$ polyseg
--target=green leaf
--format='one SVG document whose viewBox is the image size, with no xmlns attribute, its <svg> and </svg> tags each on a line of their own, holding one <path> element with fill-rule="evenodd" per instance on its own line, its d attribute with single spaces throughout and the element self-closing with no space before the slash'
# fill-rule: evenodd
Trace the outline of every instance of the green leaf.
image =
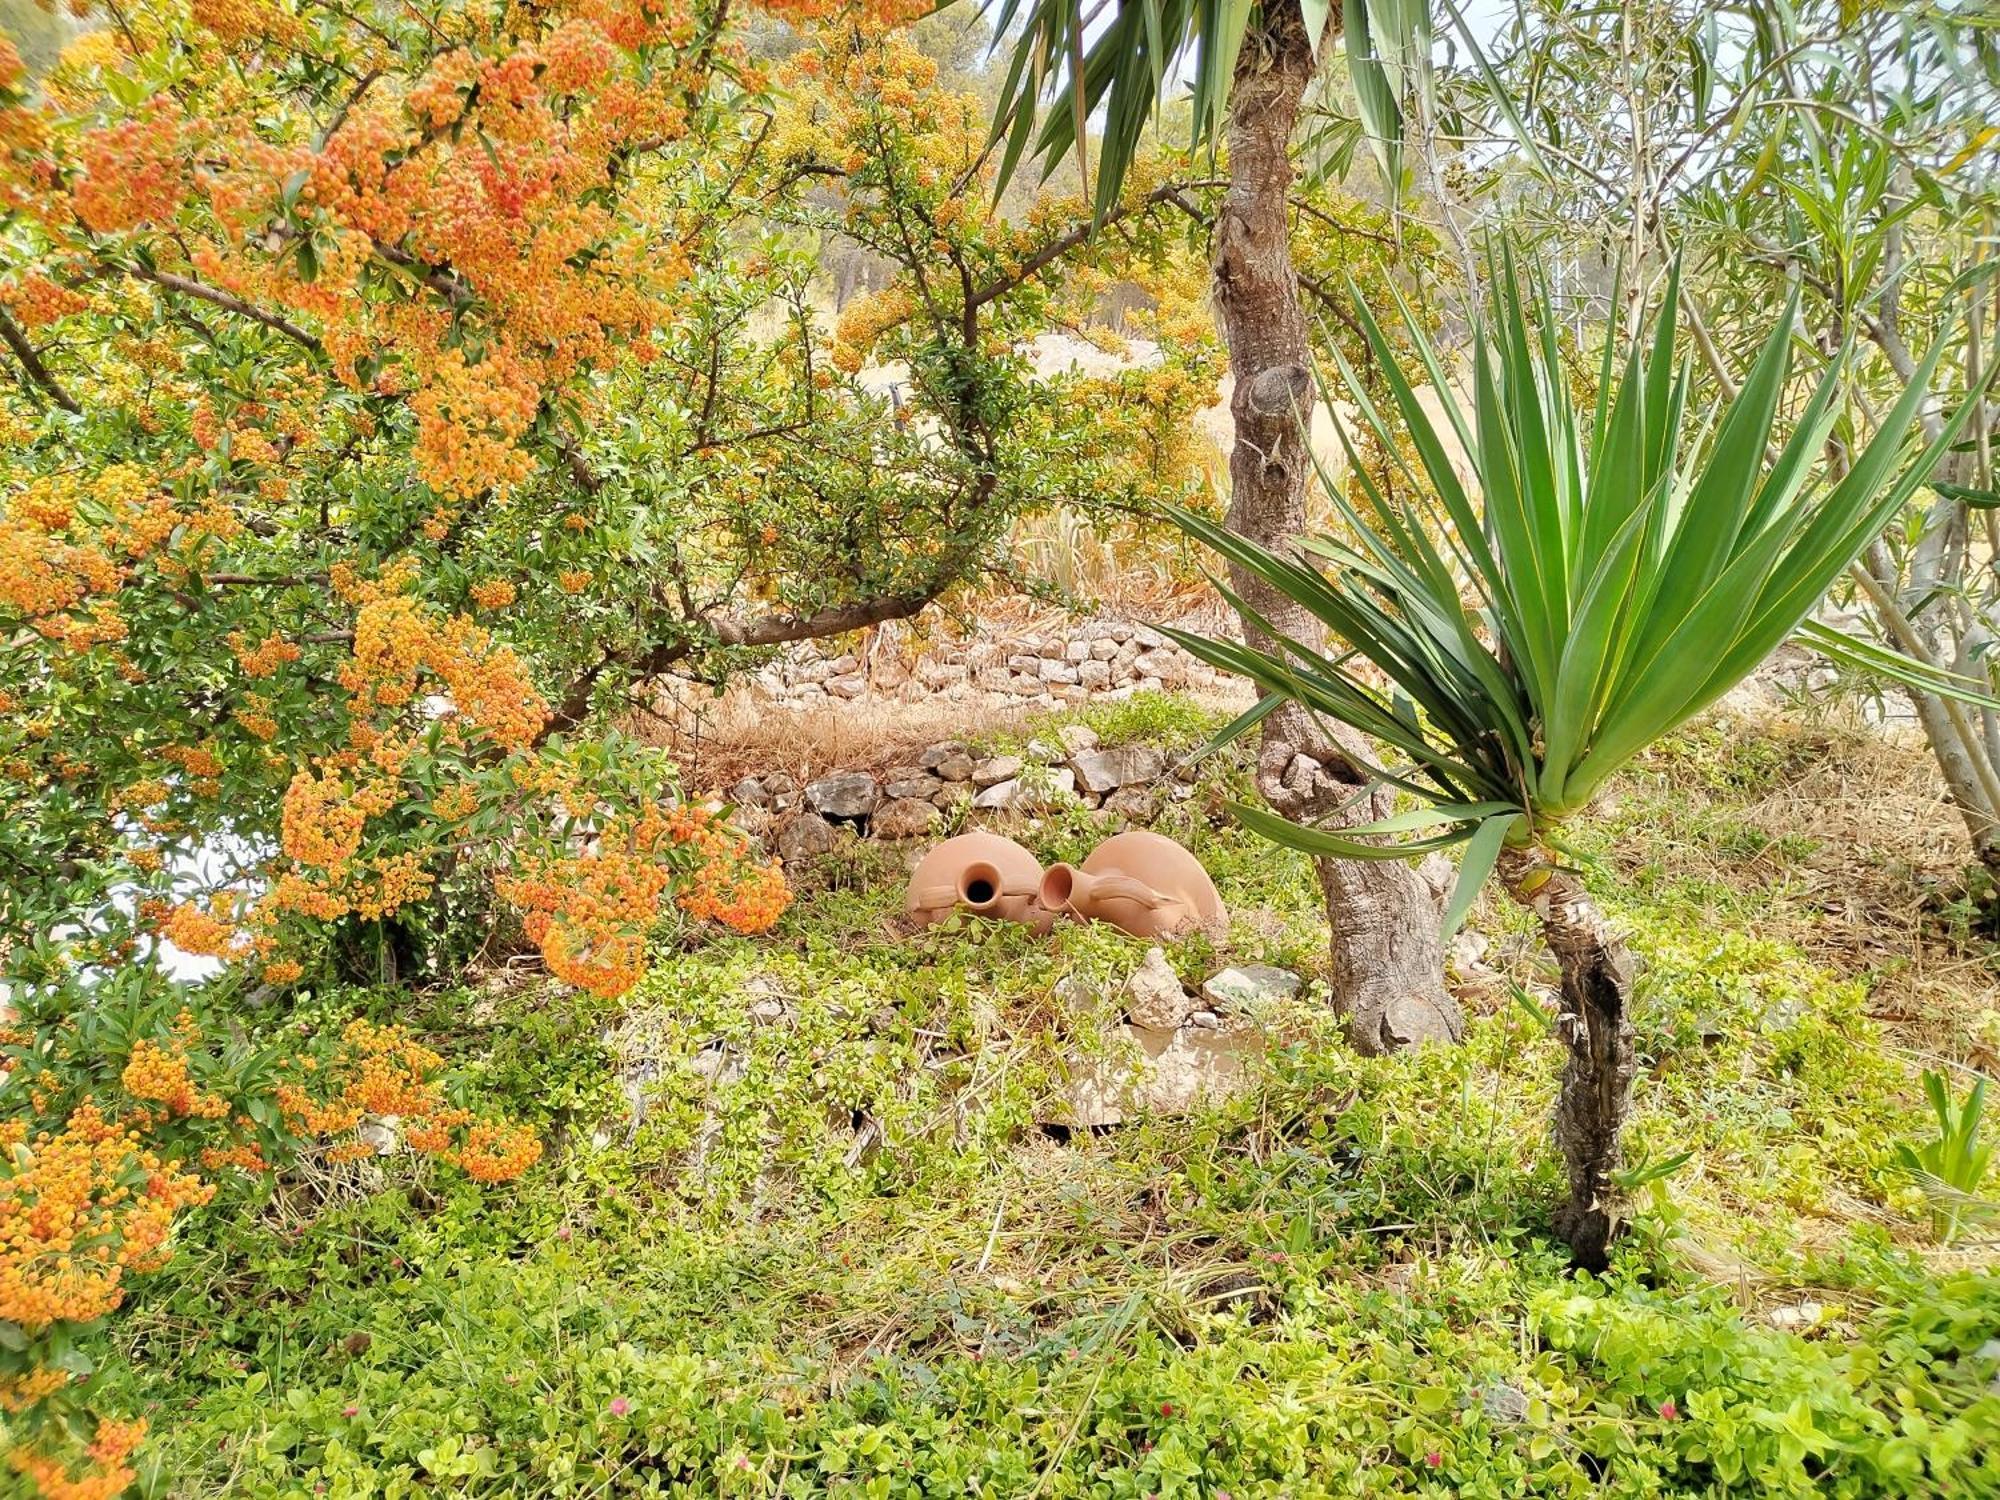
<svg viewBox="0 0 2000 1500">
<path fill-rule="evenodd" d="M 1498 815 L 1486 818 L 1468 840 L 1454 887 L 1441 919 L 1441 935 L 1447 941 L 1458 931 L 1478 894 L 1493 871 L 1508 836 L 1522 822 L 1519 810 L 1509 810 Z"/>
</svg>

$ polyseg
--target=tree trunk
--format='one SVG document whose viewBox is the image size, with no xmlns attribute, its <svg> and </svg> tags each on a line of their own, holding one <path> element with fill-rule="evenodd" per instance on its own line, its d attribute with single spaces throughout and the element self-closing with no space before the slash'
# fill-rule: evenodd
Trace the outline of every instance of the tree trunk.
<svg viewBox="0 0 2000 1500">
<path fill-rule="evenodd" d="M 1567 1049 L 1555 1119 L 1555 1134 L 1568 1177 L 1568 1198 L 1556 1221 L 1578 1267 L 1601 1272 L 1618 1222 L 1614 1173 L 1621 1163 L 1621 1132 L 1627 1116 L 1637 1064 L 1634 1032 L 1629 1015 L 1635 965 L 1621 937 L 1615 934 L 1576 876 L 1536 850 L 1504 849 L 1497 871 L 1512 897 L 1537 915 L 1545 942 L 1560 967 L 1562 1012 L 1556 1029 Z"/>
<path fill-rule="evenodd" d="M 1229 527 L 1267 547 L 1280 550 L 1303 532 L 1312 467 L 1308 438 L 1315 388 L 1309 339 L 1289 240 L 1290 138 L 1315 63 L 1300 9 L 1281 0 L 1262 8 L 1262 21 L 1247 34 L 1235 69 L 1227 129 L 1229 186 L 1215 231 L 1214 285 L 1234 382 Z M 1357 1049 L 1375 1054 L 1425 1040 L 1457 1040 L 1463 1017 L 1443 986 L 1438 909 L 1423 879 L 1405 863 L 1322 860 L 1317 863 L 1332 932 L 1332 998 Z M 1387 814 L 1391 793 L 1365 793 L 1365 741 L 1344 726 L 1323 728 L 1290 704 L 1266 721 L 1259 760 L 1258 789 L 1277 812 L 1299 821 L 1337 813 L 1349 826 Z M 1280 631 L 1315 647 L 1324 636 L 1316 619 L 1241 570 L 1232 567 L 1232 586 Z M 1254 644 L 1270 645 L 1245 619 L 1245 633 Z"/>
</svg>

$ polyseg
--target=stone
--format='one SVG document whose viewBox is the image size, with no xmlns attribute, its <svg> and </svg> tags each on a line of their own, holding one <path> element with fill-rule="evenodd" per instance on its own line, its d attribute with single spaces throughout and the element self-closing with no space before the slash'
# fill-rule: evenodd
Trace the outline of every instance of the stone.
<svg viewBox="0 0 2000 1500">
<path fill-rule="evenodd" d="M 1518 1388 L 1496 1378 L 1482 1389 L 1480 1396 L 1482 1407 L 1487 1418 L 1496 1423 L 1512 1425 L 1526 1420 L 1530 1409 L 1529 1397 Z"/>
<path fill-rule="evenodd" d="M 1067 754 L 1076 755 L 1096 748 L 1101 740 L 1097 731 L 1084 724 L 1073 723 L 1061 726 L 1055 733 Z"/>
<path fill-rule="evenodd" d="M 830 675 L 842 675 L 856 673 L 862 666 L 860 658 L 850 653 L 845 653 L 827 662 Z"/>
<path fill-rule="evenodd" d="M 1037 643 L 1036 649 L 1039 655 L 1045 659 L 1062 659 L 1066 648 L 1064 642 L 1058 638 L 1050 638 Z"/>
<path fill-rule="evenodd" d="M 823 817 L 858 819 L 869 815 L 880 801 L 880 792 L 873 777 L 862 771 L 834 772 L 807 785 L 805 796 L 809 806 Z"/>
<path fill-rule="evenodd" d="M 880 778 L 884 784 L 893 781 L 911 779 L 925 776 L 930 773 L 930 769 L 914 762 L 899 762 L 888 767 L 880 773 Z"/>
<path fill-rule="evenodd" d="M 725 1087 L 740 1081 L 747 1072 L 747 1062 L 739 1051 L 723 1042 L 716 1041 L 708 1044 L 694 1054 L 690 1061 L 691 1070 L 718 1087 Z"/>
<path fill-rule="evenodd" d="M 762 778 L 763 789 L 773 797 L 795 794 L 799 789 L 796 779 L 789 773 L 781 770 L 769 773 Z"/>
<path fill-rule="evenodd" d="M 917 757 L 916 764 L 919 768 L 926 770 L 935 770 L 947 760 L 963 755 L 965 747 L 961 741 L 944 741 L 931 744 Z"/>
<path fill-rule="evenodd" d="M 1152 676 L 1142 676 L 1137 679 L 1136 686 L 1138 692 L 1157 694 L 1164 692 L 1166 685 L 1162 679 Z"/>
<path fill-rule="evenodd" d="M 873 686 L 879 691 L 895 690 L 911 679 L 911 673 L 900 657 L 893 653 L 884 653 L 874 662 L 870 675 Z"/>
<path fill-rule="evenodd" d="M 778 833 L 776 842 L 779 858 L 787 863 L 829 852 L 835 847 L 835 828 L 827 820 L 812 812 L 804 812 L 784 826 Z"/>
<path fill-rule="evenodd" d="M 1070 1125 L 1081 1128 L 1117 1124 L 1132 1114 L 1181 1115 L 1199 1104 L 1214 1102 L 1245 1093 L 1266 1050 L 1262 1034 L 1253 1026 L 1236 1023 L 1215 1030 L 1188 1026 L 1175 1031 L 1155 1031 L 1133 1026 L 1115 1028 L 1105 1054 L 1074 1061 L 1066 1097 Z"/>
<path fill-rule="evenodd" d="M 1018 653 L 1007 657 L 1006 665 L 1012 672 L 1030 675 L 1038 675 L 1041 667 L 1041 657 L 1037 654 Z"/>
<path fill-rule="evenodd" d="M 902 777 L 884 782 L 884 796 L 890 799 L 918 799 L 927 801 L 935 795 L 940 783 L 937 778 L 926 772 L 914 776 Z"/>
<path fill-rule="evenodd" d="M 1090 659 L 1101 662 L 1108 662 L 1118 654 L 1120 644 L 1115 640 L 1107 636 L 1090 641 L 1087 654 Z"/>
<path fill-rule="evenodd" d="M 1194 1007 L 1179 978 L 1167 960 L 1163 949 L 1156 946 L 1149 949 L 1141 963 L 1127 979 L 1125 993 L 1127 1018 L 1133 1025 L 1156 1031 L 1174 1031 L 1184 1022 Z"/>
<path fill-rule="evenodd" d="M 939 778 L 947 782 L 965 782 L 972 778 L 977 763 L 968 755 L 960 750 L 938 762 L 933 768 Z"/>
<path fill-rule="evenodd" d="M 1178 682 L 1184 674 L 1184 661 L 1177 653 L 1160 649 L 1143 651 L 1133 662 L 1133 669 L 1143 677 L 1157 678 L 1163 682 Z M 835 686 L 831 681 L 828 685 L 830 690 Z"/>
<path fill-rule="evenodd" d="M 1010 691 L 1018 697 L 1042 697 L 1043 687 L 1039 674 L 1032 676 L 1023 674 L 1012 677 L 1010 681 Z"/>
<path fill-rule="evenodd" d="M 1024 768 L 1024 761 L 1020 756 L 1002 755 L 982 761 L 973 768 L 970 778 L 976 787 L 987 788 L 1017 777 Z"/>
<path fill-rule="evenodd" d="M 870 819 L 870 830 L 877 839 L 899 839 L 920 837 L 932 831 L 941 819 L 938 810 L 931 802 L 911 797 L 898 797 L 881 805 Z"/>
<path fill-rule="evenodd" d="M 970 669 L 965 663 L 939 662 L 926 659 L 917 667 L 916 678 L 924 687 L 934 690 L 968 682 L 970 678 Z"/>
<path fill-rule="evenodd" d="M 1003 781 L 987 786 L 973 798 L 973 808 L 985 810 L 1002 810 L 1012 808 L 1022 789 L 1022 783 L 1016 778 Z"/>
<path fill-rule="evenodd" d="M 770 809 L 752 804 L 741 804 L 734 808 L 729 817 L 729 822 L 754 841 L 761 843 L 765 835 L 773 825 L 777 815 Z"/>
<path fill-rule="evenodd" d="M 866 677 L 857 673 L 828 678 L 824 684 L 825 691 L 831 695 L 851 700 L 861 697 L 866 693 L 868 685 Z"/>
<path fill-rule="evenodd" d="M 1161 648 L 1166 644 L 1165 638 L 1155 629 L 1145 626 L 1137 626 L 1132 633 L 1132 640 L 1143 650 L 1151 651 Z"/>
<path fill-rule="evenodd" d="M 1050 693 L 1057 701 L 1067 704 L 1076 704 L 1088 701 L 1090 690 L 1078 684 L 1056 684 L 1051 687 Z"/>
<path fill-rule="evenodd" d="M 1066 767 L 1055 767 L 1039 771 L 1023 778 L 1023 789 L 1017 804 L 1036 811 L 1050 810 L 1071 800 L 1076 794 L 1074 774 Z"/>
<path fill-rule="evenodd" d="M 1080 681 L 1078 668 L 1064 661 L 1043 659 L 1040 676 L 1043 682 L 1073 685 Z"/>
<path fill-rule="evenodd" d="M 730 800 L 740 806 L 760 807 L 768 804 L 769 796 L 763 783 L 754 777 L 745 777 L 730 789 Z"/>
<path fill-rule="evenodd" d="M 1123 787 L 1103 798 L 1102 807 L 1127 822 L 1149 824 L 1159 815 L 1159 796 L 1147 786 Z"/>
<path fill-rule="evenodd" d="M 390 1156 L 400 1148 L 401 1138 L 396 1128 L 382 1120 L 372 1118 L 363 1120 L 356 1128 L 356 1137 L 378 1156 Z"/>
<path fill-rule="evenodd" d="M 965 664 L 974 671 L 998 665 L 1004 665 L 1007 653 L 1003 647 L 991 642 L 979 642 L 969 647 L 964 654 Z"/>
<path fill-rule="evenodd" d="M 1097 690 L 1110 686 L 1113 672 L 1107 662 L 1100 660 L 1091 660 L 1080 664 L 1077 669 L 1079 684 L 1087 689 Z"/>
<path fill-rule="evenodd" d="M 971 800 L 974 795 L 974 790 L 968 781 L 949 781 L 940 783 L 933 797 L 934 805 L 947 811 Z"/>
<path fill-rule="evenodd" d="M 1117 645 L 1122 646 L 1130 641 L 1133 634 L 1132 627 L 1123 623 L 1113 623 L 1108 628 L 1105 634 Z"/>
<path fill-rule="evenodd" d="M 1204 981 L 1200 993 L 1219 1011 L 1236 1014 L 1251 1012 L 1292 999 L 1301 988 L 1301 981 L 1295 973 L 1270 965 L 1250 964 L 1226 968 Z"/>
<path fill-rule="evenodd" d="M 1064 753 L 1060 746 L 1040 736 L 1029 740 L 1024 748 L 1025 757 L 1030 760 L 1045 765 L 1064 759 Z"/>
<path fill-rule="evenodd" d="M 1159 749 L 1147 745 L 1133 744 L 1112 749 L 1087 751 L 1073 758 L 1071 764 L 1080 787 L 1101 794 L 1126 786 L 1157 780 L 1165 768 L 1165 757 Z"/>
<path fill-rule="evenodd" d="M 1072 664 L 1079 664 L 1090 658 L 1091 644 L 1081 638 L 1067 642 L 1063 650 L 1063 659 Z"/>
<path fill-rule="evenodd" d="M 982 668 L 978 671 L 975 682 L 978 687 L 989 692 L 1011 692 L 1015 676 L 1004 666 Z"/>
</svg>

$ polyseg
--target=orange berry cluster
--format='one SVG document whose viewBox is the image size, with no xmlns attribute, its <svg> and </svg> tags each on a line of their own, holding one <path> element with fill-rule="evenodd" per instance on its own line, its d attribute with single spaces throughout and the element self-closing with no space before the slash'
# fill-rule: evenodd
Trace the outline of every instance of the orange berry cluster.
<svg viewBox="0 0 2000 1500">
<path fill-rule="evenodd" d="M 143 1037 L 135 1042 L 120 1080 L 125 1091 L 136 1099 L 158 1102 L 174 1117 L 221 1118 L 227 1116 L 231 1107 L 224 1097 L 198 1089 L 191 1076 L 185 1051 Z"/>
<path fill-rule="evenodd" d="M 741 833 L 705 809 L 688 807 L 674 809 L 667 817 L 668 835 L 674 842 L 693 849 L 701 858 L 690 874 L 684 877 L 676 896 L 677 905 L 696 919 L 712 920 L 742 935 L 768 931 L 791 905 L 792 895 L 776 862 L 760 862 L 749 857 L 747 841 Z"/>
<path fill-rule="evenodd" d="M 567 983 L 609 999 L 627 992 L 643 977 L 645 940 L 659 913 L 661 896 L 678 881 L 677 904 L 693 918 L 717 921 L 744 935 L 768 930 L 790 904 L 790 894 L 776 865 L 752 859 L 746 837 L 703 809 L 648 807 L 636 816 L 612 820 L 586 855 L 526 861 L 524 873 L 496 881 L 499 894 L 522 911 L 525 934 L 538 945 L 551 972 Z"/>
<path fill-rule="evenodd" d="M 9 1454 L 9 1465 L 29 1482 L 42 1500 L 113 1500 L 131 1486 L 137 1476 L 127 1461 L 143 1440 L 148 1426 L 143 1420 L 124 1422 L 100 1418 L 81 1473 L 73 1473 L 71 1464 L 28 1445 L 16 1446 Z"/>
<path fill-rule="evenodd" d="M 295 1081 L 280 1085 L 275 1097 L 288 1126 L 300 1135 L 330 1140 L 332 1160 L 355 1160 L 370 1154 L 372 1147 L 353 1133 L 370 1117 L 396 1119 L 408 1147 L 458 1166 L 479 1182 L 494 1183 L 515 1179 L 540 1159 L 543 1147 L 538 1137 L 525 1127 L 502 1121 L 476 1121 L 469 1110 L 449 1105 L 436 1078 L 445 1065 L 442 1056 L 413 1039 L 405 1028 L 357 1019 L 344 1026 L 337 1053 L 324 1069 L 302 1061 L 300 1071 L 314 1086 Z"/>
<path fill-rule="evenodd" d="M 63 1129 L 27 1140 L 22 1126 L 0 1171 L 0 1317 L 33 1334 L 58 1321 L 90 1322 L 121 1305 L 125 1272 L 153 1270 L 166 1259 L 166 1242 L 175 1217 L 185 1208 L 208 1202 L 214 1188 L 142 1148 L 140 1134 L 111 1122 L 88 1101 L 73 1111 Z"/>
</svg>

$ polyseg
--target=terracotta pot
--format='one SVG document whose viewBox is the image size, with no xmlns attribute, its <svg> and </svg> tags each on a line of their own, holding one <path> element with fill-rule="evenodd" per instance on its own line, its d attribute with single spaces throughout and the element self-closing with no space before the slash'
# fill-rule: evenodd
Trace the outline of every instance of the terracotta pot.
<svg viewBox="0 0 2000 1500">
<path fill-rule="evenodd" d="M 921 926 L 938 922 L 955 910 L 1026 924 L 1044 934 L 1052 927 L 1057 913 L 1042 907 L 1037 899 L 1043 872 L 1033 853 L 1012 839 L 985 832 L 972 832 L 948 839 L 931 850 L 913 870 L 906 892 L 906 910 Z"/>
<path fill-rule="evenodd" d="M 1168 936 L 1223 921 L 1223 907 L 1214 884 L 1195 857 L 1175 841 L 1150 831 L 1136 830 L 1114 836 L 1095 848 L 1081 866 L 1053 865 L 1042 877 L 1039 902 L 1052 910 L 1066 911 L 1081 919 L 1104 921 L 1142 937 Z"/>
</svg>

